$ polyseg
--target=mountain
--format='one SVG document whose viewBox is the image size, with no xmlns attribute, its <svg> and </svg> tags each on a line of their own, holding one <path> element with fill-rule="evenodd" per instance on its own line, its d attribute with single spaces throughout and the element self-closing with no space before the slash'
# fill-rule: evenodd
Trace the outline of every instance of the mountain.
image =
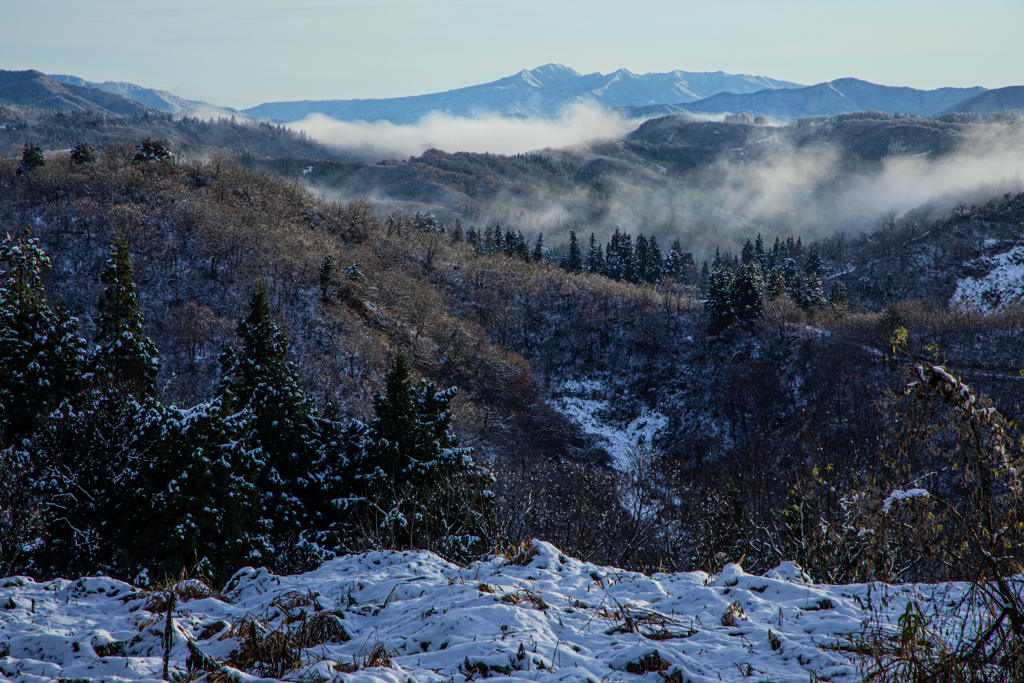
<svg viewBox="0 0 1024 683">
<path fill-rule="evenodd" d="M 0 70 L 0 104 L 15 105 L 62 111 L 79 111 L 94 110 L 107 114 L 131 116 L 153 111 L 154 109 L 122 95 L 69 83 L 63 83 L 36 70 L 18 71 Z"/>
<path fill-rule="evenodd" d="M 957 103 L 947 109 L 941 113 L 952 113 L 961 112 L 968 113 L 988 114 L 1001 111 L 1009 111 L 1024 112 L 1024 86 L 1010 86 L 981 92 Z"/>
<path fill-rule="evenodd" d="M 179 97 L 169 92 L 140 86 L 126 82 L 107 81 L 100 83 L 89 81 L 73 75 L 61 75 L 53 74 L 49 77 L 64 84 L 99 90 L 124 97 L 157 110 L 168 113 L 176 113 L 194 108 L 198 104 L 204 104 Z"/>
<path fill-rule="evenodd" d="M 749 93 L 766 89 L 799 88 L 798 84 L 759 76 L 733 75 L 722 72 L 696 73 L 677 71 L 639 75 L 624 69 L 605 75 L 598 73 L 583 75 L 561 64 L 549 64 L 488 83 L 437 93 L 399 98 L 279 102 L 265 103 L 243 111 L 254 116 L 263 116 L 294 121 L 315 113 L 323 114 L 339 120 L 389 121 L 398 124 L 413 123 L 432 111 L 458 116 L 489 114 L 520 116 L 550 116 L 559 114 L 566 107 L 576 103 L 594 102 L 606 108 L 694 102 L 722 92 Z"/>
<path fill-rule="evenodd" d="M 924 117 L 939 113 L 965 99 L 985 92 L 985 88 L 942 88 L 934 90 L 922 90 L 906 87 L 883 86 L 852 78 L 844 78 L 803 88 L 764 90 L 748 94 L 732 93 L 717 94 L 686 106 L 689 111 L 706 113 L 745 112 L 787 119 L 793 119 L 806 116 L 833 115 L 858 111 L 877 110 L 893 113 L 899 111 Z"/>
</svg>

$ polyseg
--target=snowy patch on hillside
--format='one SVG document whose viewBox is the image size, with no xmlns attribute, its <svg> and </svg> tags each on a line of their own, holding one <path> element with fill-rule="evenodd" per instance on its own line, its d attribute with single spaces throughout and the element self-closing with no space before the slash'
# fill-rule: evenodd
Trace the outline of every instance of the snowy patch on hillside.
<svg viewBox="0 0 1024 683">
<path fill-rule="evenodd" d="M 623 427 L 611 424 L 601 417 L 607 414 L 611 406 L 609 401 L 601 398 L 606 389 L 603 383 L 591 380 L 577 381 L 573 380 L 562 384 L 551 403 L 552 407 L 578 425 L 584 433 L 599 437 L 599 444 L 611 457 L 616 468 L 622 470 L 628 469 L 630 453 L 638 446 L 651 443 L 660 430 L 668 423 L 668 419 L 660 413 L 644 407 L 640 416 Z"/>
<path fill-rule="evenodd" d="M 969 277 L 960 280 L 953 296 L 953 301 L 969 301 L 986 310 L 992 310 L 1004 305 L 1024 298 L 1024 245 L 1019 245 L 1009 251 L 989 259 L 992 267 L 988 274 L 979 279 Z"/>
<path fill-rule="evenodd" d="M 263 569 L 241 569 L 221 593 L 184 595 L 174 609 L 168 662 L 172 681 L 207 670 L 220 680 L 257 681 L 254 675 L 296 681 L 343 681 L 347 683 L 463 683 L 490 675 L 553 683 L 643 683 L 771 680 L 775 682 L 859 681 L 857 660 L 847 636 L 859 631 L 873 597 L 882 617 L 894 625 L 911 598 L 927 610 L 937 587 L 866 585 L 833 586 L 813 584 L 797 566 L 788 562 L 760 577 L 729 563 L 718 576 L 701 572 L 645 575 L 568 559 L 550 544 L 534 541 L 509 561 L 500 555 L 462 569 L 426 552 L 377 552 L 335 559 L 304 575 L 276 576 Z M 0 678 L 27 683 L 46 680 L 158 681 L 162 676 L 166 615 L 162 593 L 148 593 L 105 576 L 40 583 L 15 576 L 0 580 Z M 947 601 L 960 588 L 945 586 Z"/>
</svg>

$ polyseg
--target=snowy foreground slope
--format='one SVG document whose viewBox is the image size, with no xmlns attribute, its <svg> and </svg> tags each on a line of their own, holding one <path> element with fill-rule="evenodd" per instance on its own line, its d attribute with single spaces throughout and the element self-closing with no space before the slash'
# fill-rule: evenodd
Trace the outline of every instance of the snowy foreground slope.
<svg viewBox="0 0 1024 683">
<path fill-rule="evenodd" d="M 791 562 L 763 576 L 749 575 L 731 563 L 718 575 L 694 573 L 644 575 L 587 564 L 564 556 L 552 545 L 536 541 L 511 564 L 501 556 L 462 569 L 426 552 L 381 552 L 338 558 L 307 574 L 279 577 L 262 570 L 244 569 L 234 576 L 220 597 L 183 597 L 173 612 L 174 634 L 170 655 L 171 678 L 199 677 L 205 668 L 215 680 L 255 681 L 253 673 L 291 680 L 335 680 L 355 683 L 462 682 L 497 675 L 538 681 L 656 683 L 660 682 L 858 680 L 858 666 L 845 636 L 861 627 L 873 597 L 878 609 L 880 585 L 813 586 Z M 14 577 L 0 581 L 0 678 L 17 681 L 69 680 L 160 680 L 166 614 L 160 614 L 161 594 L 143 592 L 125 583 L 102 577 L 40 583 Z M 264 627 L 307 639 L 298 659 L 279 654 L 279 665 L 255 662 L 253 652 L 273 650 Z M 893 624 L 917 590 L 887 586 L 886 613 Z M 248 675 L 229 665 L 234 652 L 236 666 L 249 654 Z"/>
</svg>

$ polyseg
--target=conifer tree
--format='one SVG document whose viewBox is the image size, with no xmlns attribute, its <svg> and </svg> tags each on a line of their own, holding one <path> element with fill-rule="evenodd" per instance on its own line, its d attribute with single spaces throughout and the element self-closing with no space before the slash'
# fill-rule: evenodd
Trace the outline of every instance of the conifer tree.
<svg viewBox="0 0 1024 683">
<path fill-rule="evenodd" d="M 816 248 L 811 247 L 807 252 L 803 264 L 803 272 L 821 277 L 821 260 Z"/>
<path fill-rule="evenodd" d="M 28 173 L 37 168 L 45 166 L 45 157 L 42 149 L 37 143 L 27 142 L 23 148 L 22 158 L 16 170 L 16 175 L 20 176 Z"/>
<path fill-rule="evenodd" d="M 748 237 L 743 246 L 741 252 L 741 263 L 744 265 L 748 265 L 754 261 L 756 257 L 755 247 Z"/>
<path fill-rule="evenodd" d="M 96 162 L 95 150 L 88 142 L 80 142 L 71 149 L 70 154 L 73 162 L 77 165 L 92 163 Z"/>
<path fill-rule="evenodd" d="M 575 230 L 571 230 L 569 246 L 568 250 L 561 260 L 560 267 L 569 272 L 582 272 L 583 266 L 582 258 Z"/>
<path fill-rule="evenodd" d="M 375 418 L 365 431 L 365 447 L 357 458 L 358 483 L 368 523 L 364 528 L 372 545 L 401 549 L 416 547 L 430 548 L 450 558 L 464 560 L 486 549 L 493 506 L 492 496 L 485 487 L 492 481 L 488 472 L 474 464 L 469 456 L 471 449 L 459 448 L 457 435 L 451 430 L 449 405 L 456 389 L 438 391 L 432 383 L 421 381 L 418 386 L 410 386 L 408 362 L 399 354 L 387 374 L 385 392 L 374 399 Z"/>
<path fill-rule="evenodd" d="M 468 244 L 472 246 L 474 250 L 478 252 L 480 251 L 479 238 L 478 234 L 474 227 L 471 225 L 466 232 L 466 236 L 465 240 Z"/>
<path fill-rule="evenodd" d="M 159 358 L 155 345 L 144 331 L 142 314 L 139 308 L 138 291 L 133 279 L 133 264 L 127 239 L 122 235 L 118 235 L 111 246 L 107 263 L 101 279 L 105 287 L 98 309 L 96 347 L 94 357 L 96 372 L 101 383 L 124 391 L 139 398 L 157 396 L 156 380 L 159 372 Z"/>
<path fill-rule="evenodd" d="M 451 237 L 453 241 L 458 242 L 462 242 L 464 238 L 463 230 L 460 219 L 456 218 L 454 227 L 451 232 Z"/>
<path fill-rule="evenodd" d="M 737 273 L 732 290 L 732 308 L 736 321 L 742 323 L 750 323 L 763 317 L 764 311 L 765 285 L 761 275 L 760 267 L 756 260 L 752 260 L 751 262 L 741 267 Z"/>
<path fill-rule="evenodd" d="M 605 267 L 605 261 L 601 245 L 599 245 L 596 239 L 596 234 L 592 233 L 589 242 L 588 252 L 584 260 L 584 267 L 586 271 L 590 273 L 599 274 L 603 272 Z"/>
<path fill-rule="evenodd" d="M 648 246 L 648 255 L 647 272 L 648 282 L 657 283 L 661 281 L 663 277 L 664 265 L 664 259 L 656 236 L 652 236 L 649 241 Z"/>
<path fill-rule="evenodd" d="M 62 400 L 75 394 L 83 388 L 87 363 L 85 344 L 77 335 L 77 321 L 62 310 L 53 311 L 44 298 L 40 271 L 51 264 L 36 240 L 30 238 L 27 230 L 20 239 L 7 234 L 0 244 L 0 263 L 5 267 L 0 276 L 0 423 L 3 431 L 0 435 L 0 447 L 17 444 L 31 436 L 39 425 L 39 420 L 51 412 Z"/>
<path fill-rule="evenodd" d="M 833 307 L 842 312 L 848 312 L 847 290 L 845 284 L 840 281 L 834 280 L 831 285 L 828 297 L 828 304 Z"/>
<path fill-rule="evenodd" d="M 632 277 L 630 281 L 637 283 L 642 282 L 652 282 L 649 259 L 650 258 L 648 241 L 644 235 L 640 234 L 637 239 L 634 251 L 634 267 Z"/>
<path fill-rule="evenodd" d="M 544 256 L 543 237 L 543 233 L 539 233 L 531 255 L 533 261 L 537 263 L 541 262 Z"/>
<path fill-rule="evenodd" d="M 735 315 L 732 307 L 733 295 L 734 273 L 725 261 L 716 253 L 715 265 L 711 272 L 704 309 L 707 320 L 707 327 L 710 332 L 717 333 L 729 327 L 735 320 Z"/>
<path fill-rule="evenodd" d="M 262 494 L 262 525 L 273 548 L 276 567 L 281 570 L 297 570 L 309 567 L 328 556 L 333 549 L 323 546 L 327 538 L 337 536 L 342 519 L 332 502 L 341 498 L 346 485 L 344 452 L 346 445 L 335 422 L 315 417 L 313 405 L 299 388 L 296 367 L 288 360 L 289 346 L 286 336 L 271 319 L 266 290 L 262 283 L 257 283 L 251 294 L 247 316 L 238 320 L 236 333 L 242 343 L 238 351 L 228 348 L 220 358 L 222 378 L 218 396 L 243 411 L 244 429 L 249 442 L 259 449 L 261 462 L 254 481 Z"/>
</svg>

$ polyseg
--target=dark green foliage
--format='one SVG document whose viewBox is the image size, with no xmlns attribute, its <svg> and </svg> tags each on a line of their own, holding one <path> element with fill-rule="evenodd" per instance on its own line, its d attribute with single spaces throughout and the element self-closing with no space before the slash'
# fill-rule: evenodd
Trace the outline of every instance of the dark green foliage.
<svg viewBox="0 0 1024 683">
<path fill-rule="evenodd" d="M 252 446 L 259 449 L 261 462 L 256 468 L 255 483 L 262 494 L 263 517 L 261 523 L 274 552 L 274 564 L 279 569 L 293 571 L 314 566 L 334 549 L 326 546 L 337 542 L 339 518 L 334 502 L 342 497 L 344 482 L 342 469 L 346 463 L 340 426 L 330 420 L 316 418 L 312 403 L 299 388 L 296 367 L 288 360 L 289 348 L 287 338 L 270 316 L 270 308 L 264 286 L 259 282 L 251 294 L 248 315 L 237 322 L 236 333 L 241 341 L 240 350 L 227 349 L 220 359 L 222 376 L 219 394 L 224 401 L 233 401 L 235 408 L 243 411 L 237 418 L 245 423 L 237 426 Z"/>
<path fill-rule="evenodd" d="M 156 347 L 144 331 L 142 314 L 139 308 L 138 290 L 133 278 L 133 264 L 127 239 L 120 234 L 112 244 L 105 270 L 100 278 L 105 288 L 98 307 L 97 333 L 94 359 L 97 376 L 104 385 L 117 388 L 137 397 L 157 396 L 156 378 L 159 372 L 159 360 Z"/>
<path fill-rule="evenodd" d="M 561 260 L 560 267 L 569 272 L 582 272 L 583 268 L 583 261 L 578 242 L 575 230 L 571 230 L 569 246 L 568 250 Z"/>
<path fill-rule="evenodd" d="M 736 275 L 731 294 L 733 312 L 738 323 L 751 323 L 763 317 L 764 311 L 765 286 L 761 274 L 760 267 L 756 260 L 752 260 L 740 268 Z"/>
<path fill-rule="evenodd" d="M 601 245 L 597 244 L 596 236 L 593 232 L 589 240 L 588 251 L 584 261 L 584 267 L 588 273 L 602 273 L 605 269 L 605 260 Z"/>
<path fill-rule="evenodd" d="M 828 304 L 842 311 L 848 311 L 847 290 L 845 284 L 837 280 L 832 282 L 828 297 Z"/>
<path fill-rule="evenodd" d="M 531 256 L 532 260 L 539 263 L 543 260 L 544 256 L 543 237 L 543 233 L 538 233 L 537 239 L 534 246 Z"/>
<path fill-rule="evenodd" d="M 40 145 L 30 142 L 26 142 L 23 148 L 22 158 L 16 170 L 16 175 L 24 175 L 37 168 L 45 166 L 45 159 L 43 151 Z"/>
<path fill-rule="evenodd" d="M 471 461 L 469 449 L 459 448 L 457 435 L 451 430 L 449 405 L 455 393 L 454 388 L 440 391 L 431 383 L 422 380 L 418 386 L 410 386 L 408 365 L 403 355 L 398 355 L 386 376 L 386 391 L 373 400 L 376 417 L 365 431 L 365 445 L 357 459 L 358 485 L 363 507 L 363 531 L 371 545 L 394 548 L 428 548 L 454 559 L 466 559 L 485 550 L 491 524 L 492 496 L 486 489 L 491 475 Z"/>
<path fill-rule="evenodd" d="M 167 142 L 163 140 L 155 140 L 151 138 L 146 138 L 136 147 L 137 152 L 132 159 L 132 164 L 151 163 L 172 159 L 174 155 L 168 148 Z"/>
<path fill-rule="evenodd" d="M 451 237 L 453 241 L 458 242 L 462 242 L 464 239 L 464 232 L 461 223 L 460 219 L 457 218 L 455 222 L 454 226 L 451 232 Z"/>
<path fill-rule="evenodd" d="M 0 261 L 5 269 L 0 276 L 0 416 L 3 426 L 0 441 L 2 447 L 18 443 L 32 434 L 38 426 L 39 417 L 49 414 L 65 397 L 78 393 L 86 366 L 85 344 L 77 335 L 77 321 L 62 310 L 53 311 L 43 297 L 40 270 L 50 265 L 37 240 L 29 239 L 27 231 L 20 239 L 7 235 L 0 245 Z"/>
<path fill-rule="evenodd" d="M 230 410 L 222 398 L 185 411 L 150 400 L 143 406 L 136 429 L 137 469 L 125 492 L 130 498 L 118 525 L 126 531 L 120 541 L 120 564 L 130 576 L 143 568 L 156 577 L 174 575 L 199 561 L 219 580 L 225 580 L 237 567 L 264 561 L 267 550 L 257 537 L 261 497 L 254 483 L 261 461 L 259 452 L 250 451 L 229 418 Z"/>
<path fill-rule="evenodd" d="M 732 306 L 734 277 L 732 269 L 720 259 L 716 257 L 716 264 L 711 273 L 704 307 L 708 330 L 712 332 L 720 332 L 734 323 L 736 319 Z"/>
<path fill-rule="evenodd" d="M 70 153 L 72 161 L 77 165 L 92 163 L 96 162 L 95 149 L 88 142 L 79 142 L 72 148 Z"/>
</svg>

